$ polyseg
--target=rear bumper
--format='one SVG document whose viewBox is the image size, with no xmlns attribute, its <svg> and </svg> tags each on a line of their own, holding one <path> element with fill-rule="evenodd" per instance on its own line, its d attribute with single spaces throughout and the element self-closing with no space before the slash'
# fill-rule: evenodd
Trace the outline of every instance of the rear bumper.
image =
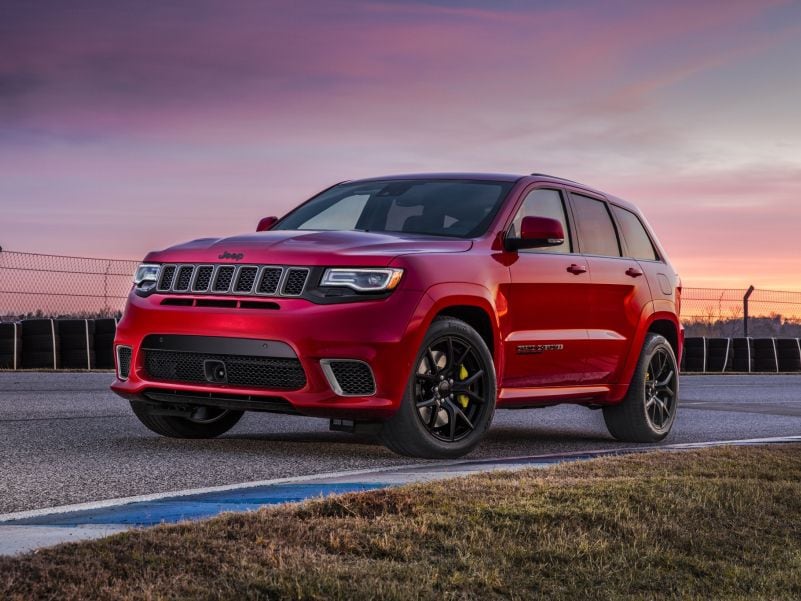
<svg viewBox="0 0 801 601">
<path fill-rule="evenodd" d="M 226 404 L 249 410 L 280 411 L 314 416 L 364 420 L 381 420 L 390 417 L 399 405 L 424 333 L 426 313 L 431 301 L 422 291 L 397 291 L 386 299 L 343 304 L 318 305 L 302 299 L 275 299 L 278 309 L 227 308 L 162 305 L 165 296 L 155 294 L 147 298 L 131 295 L 123 318 L 118 325 L 115 345 L 129 346 L 132 350 L 130 373 L 127 379 L 115 379 L 111 389 L 124 398 L 161 403 L 172 397 L 179 399 L 194 398 L 194 402 L 222 406 Z M 299 360 L 305 374 L 305 384 L 297 390 L 278 388 L 251 388 L 227 384 L 183 383 L 154 379 L 145 368 L 142 346 L 146 337 L 153 334 L 221 338 L 231 342 L 234 349 L 241 340 L 263 341 L 267 348 L 279 349 L 283 357 L 294 355 Z M 370 365 L 375 382 L 374 394 L 361 396 L 347 396 L 337 394 L 325 374 L 325 360 L 350 358 Z M 205 346 L 196 352 L 209 352 Z"/>
</svg>

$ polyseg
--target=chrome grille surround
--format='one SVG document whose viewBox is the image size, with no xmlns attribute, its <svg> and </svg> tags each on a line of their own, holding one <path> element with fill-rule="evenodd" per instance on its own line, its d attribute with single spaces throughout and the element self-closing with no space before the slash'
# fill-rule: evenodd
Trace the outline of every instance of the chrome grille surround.
<svg viewBox="0 0 801 601">
<path fill-rule="evenodd" d="M 221 296 L 241 296 L 300 297 L 306 288 L 311 270 L 307 267 L 271 265 L 253 265 L 169 263 L 161 265 L 157 281 L 156 292 L 164 294 L 197 294 Z"/>
</svg>

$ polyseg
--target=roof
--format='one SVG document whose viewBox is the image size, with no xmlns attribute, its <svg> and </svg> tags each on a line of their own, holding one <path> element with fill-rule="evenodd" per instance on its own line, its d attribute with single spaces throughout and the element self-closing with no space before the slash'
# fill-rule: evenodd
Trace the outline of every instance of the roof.
<svg viewBox="0 0 801 601">
<path fill-rule="evenodd" d="M 404 180 L 427 179 L 450 179 L 486 181 L 494 181 L 515 182 L 524 177 L 524 175 L 488 173 L 458 172 L 451 173 L 445 172 L 443 173 L 425 173 L 403 174 L 390 175 L 353 180 L 353 182 L 363 182 L 387 180 Z"/>
<path fill-rule="evenodd" d="M 612 202 L 631 209 L 636 208 L 632 203 L 584 184 L 565 178 L 542 173 L 520 174 L 469 172 L 440 172 L 438 173 L 420 173 L 388 175 L 347 181 L 347 183 L 356 183 L 387 180 L 411 180 L 426 179 L 492 181 L 497 181 L 514 183 L 524 179 L 531 181 L 544 181 L 567 185 L 588 192 L 601 196 Z"/>
</svg>

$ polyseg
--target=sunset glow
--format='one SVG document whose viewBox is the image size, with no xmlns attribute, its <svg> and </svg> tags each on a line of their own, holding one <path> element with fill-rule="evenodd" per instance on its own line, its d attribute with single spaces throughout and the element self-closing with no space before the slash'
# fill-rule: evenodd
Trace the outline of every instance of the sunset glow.
<svg viewBox="0 0 801 601">
<path fill-rule="evenodd" d="M 148 4 L 130 1 L 30 2 L 11 0 L 0 6 L 0 246 L 10 250 L 132 258 L 186 239 L 254 231 L 260 217 L 284 212 L 322 188 L 344 179 L 408 172 L 441 171 L 546 172 L 580 181 L 637 203 L 643 209 L 688 286 L 801 289 L 801 4 L 795 1 L 638 2 L 439 0 L 420 2 L 207 0 Z"/>
</svg>

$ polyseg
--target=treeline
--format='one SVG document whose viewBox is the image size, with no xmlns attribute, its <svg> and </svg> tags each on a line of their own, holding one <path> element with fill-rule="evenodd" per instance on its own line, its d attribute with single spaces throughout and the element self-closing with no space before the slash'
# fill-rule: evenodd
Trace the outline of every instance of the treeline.
<svg viewBox="0 0 801 601">
<path fill-rule="evenodd" d="M 33 312 L 14 314 L 12 313 L 0 314 L 0 322 L 19 322 L 23 320 L 36 319 L 112 319 L 119 320 L 122 316 L 122 312 L 118 310 L 106 309 L 97 311 L 85 311 L 65 313 L 46 312 L 41 310 Z"/>
<path fill-rule="evenodd" d="M 686 337 L 729 338 L 744 336 L 743 318 L 714 319 L 706 318 L 695 318 L 690 320 L 683 320 Z M 784 318 L 779 314 L 766 317 L 750 317 L 748 323 L 748 336 L 756 338 L 801 338 L 801 320 Z"/>
</svg>

